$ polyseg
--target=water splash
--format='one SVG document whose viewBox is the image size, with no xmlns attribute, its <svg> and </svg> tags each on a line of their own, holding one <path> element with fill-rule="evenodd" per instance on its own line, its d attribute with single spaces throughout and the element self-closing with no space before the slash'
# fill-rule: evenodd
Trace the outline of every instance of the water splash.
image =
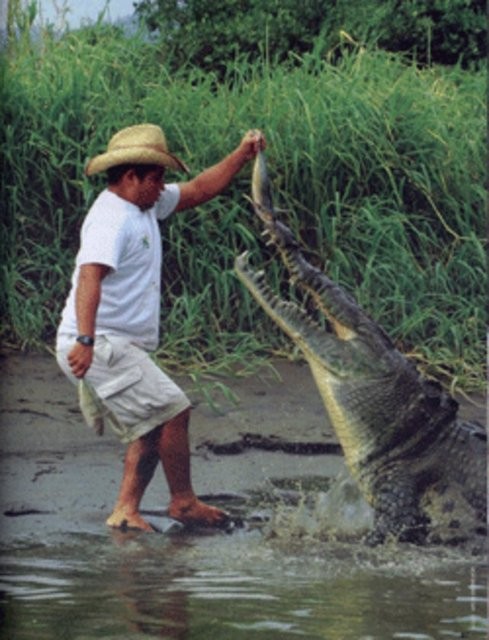
<svg viewBox="0 0 489 640">
<path fill-rule="evenodd" d="M 373 510 L 365 501 L 355 483 L 345 470 L 337 478 L 326 491 L 321 490 L 313 492 L 303 490 L 296 492 L 296 500 L 293 502 L 290 490 L 285 494 L 287 499 L 278 502 L 273 509 L 266 533 L 267 538 L 278 538 L 284 541 L 305 538 L 311 541 L 338 540 L 359 540 L 373 525 Z"/>
</svg>

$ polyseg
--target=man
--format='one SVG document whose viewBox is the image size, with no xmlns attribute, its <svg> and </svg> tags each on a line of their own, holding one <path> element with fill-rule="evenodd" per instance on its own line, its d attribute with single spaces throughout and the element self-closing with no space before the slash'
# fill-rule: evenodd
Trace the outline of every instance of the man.
<svg viewBox="0 0 489 640">
<path fill-rule="evenodd" d="M 140 503 L 159 461 L 163 467 L 170 491 L 169 515 L 186 524 L 217 526 L 226 521 L 226 513 L 197 499 L 191 484 L 188 432 L 190 404 L 184 393 L 151 359 L 148 352 L 155 349 L 158 343 L 160 298 L 161 240 L 157 219 L 166 219 L 171 213 L 200 205 L 221 193 L 240 170 L 266 143 L 259 131 L 249 131 L 235 150 L 218 163 L 186 182 L 164 185 L 165 169 L 186 170 L 184 163 L 169 152 L 163 131 L 156 125 L 143 124 L 122 129 L 111 138 L 106 152 L 94 157 L 87 165 L 86 172 L 88 176 L 107 171 L 108 186 L 98 197 L 88 212 L 81 229 L 81 243 L 72 280 L 72 287 L 63 312 L 57 339 L 57 359 L 61 368 L 74 384 L 83 379 L 109 417 L 109 421 L 127 447 L 122 482 L 115 506 L 106 524 L 116 528 L 133 528 L 149 531 L 154 529 L 139 513 Z"/>
</svg>

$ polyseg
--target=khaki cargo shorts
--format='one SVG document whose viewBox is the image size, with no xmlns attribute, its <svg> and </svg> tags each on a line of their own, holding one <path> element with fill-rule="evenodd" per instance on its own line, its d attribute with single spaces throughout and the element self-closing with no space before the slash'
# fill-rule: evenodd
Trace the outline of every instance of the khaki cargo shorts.
<svg viewBox="0 0 489 640">
<path fill-rule="evenodd" d="M 184 393 L 153 361 L 147 352 L 131 343 L 127 338 L 112 336 L 96 336 L 93 362 L 85 377 L 102 403 L 118 420 L 106 420 L 124 443 L 130 443 L 171 419 L 190 406 L 190 402 Z M 56 352 L 56 359 L 61 369 L 74 384 L 78 385 L 79 381 L 72 373 L 67 360 L 67 356 L 75 343 L 75 336 L 58 336 Z"/>
</svg>

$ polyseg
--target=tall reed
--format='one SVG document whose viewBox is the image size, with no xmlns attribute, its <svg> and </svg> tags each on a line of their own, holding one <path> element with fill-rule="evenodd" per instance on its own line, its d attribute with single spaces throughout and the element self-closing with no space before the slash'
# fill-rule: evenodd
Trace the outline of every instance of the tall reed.
<svg viewBox="0 0 489 640">
<path fill-rule="evenodd" d="M 278 206 L 288 211 L 282 215 L 302 240 L 312 260 L 355 294 L 361 304 L 387 329 L 403 349 L 417 355 L 426 366 L 465 387 L 475 389 L 483 378 L 485 273 L 484 244 L 484 74 L 459 70 L 406 66 L 401 58 L 375 51 L 357 51 L 333 66 L 311 55 L 295 68 L 270 68 L 265 58 L 260 64 L 233 63 L 225 83 L 191 68 L 170 76 L 155 47 L 137 37 L 125 38 L 108 29 L 70 33 L 59 41 L 47 36 L 39 44 L 25 43 L 2 60 L 1 101 L 5 124 L 2 134 L 2 218 L 0 230 L 2 257 L 2 342 L 17 346 L 51 342 L 67 290 L 83 214 L 104 182 L 83 178 L 85 159 L 101 151 L 114 131 L 135 122 L 150 121 L 163 125 L 173 150 L 185 159 L 194 174 L 229 152 L 248 128 L 262 127 L 268 139 L 267 153 Z M 165 264 L 161 354 L 171 362 L 202 367 L 231 355 L 242 362 L 258 352 L 292 354 L 292 347 L 254 304 L 233 275 L 235 254 L 249 248 L 256 262 L 265 263 L 276 288 L 289 293 L 276 260 L 260 239 L 260 226 L 244 196 L 250 189 L 250 168 L 246 168 L 222 197 L 192 212 L 175 216 L 164 227 Z"/>
</svg>

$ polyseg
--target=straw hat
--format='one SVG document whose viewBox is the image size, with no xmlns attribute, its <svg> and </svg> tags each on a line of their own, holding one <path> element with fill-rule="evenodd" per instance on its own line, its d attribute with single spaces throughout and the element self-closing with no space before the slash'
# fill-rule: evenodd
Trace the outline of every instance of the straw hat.
<svg viewBox="0 0 489 640">
<path fill-rule="evenodd" d="M 165 135 L 160 127 L 152 124 L 141 124 L 122 129 L 110 139 L 106 152 L 96 156 L 89 161 L 85 170 L 86 175 L 90 176 L 100 172 L 105 171 L 111 167 L 123 164 L 153 164 L 177 170 L 189 171 L 186 165 L 175 156 L 169 153 Z"/>
</svg>

